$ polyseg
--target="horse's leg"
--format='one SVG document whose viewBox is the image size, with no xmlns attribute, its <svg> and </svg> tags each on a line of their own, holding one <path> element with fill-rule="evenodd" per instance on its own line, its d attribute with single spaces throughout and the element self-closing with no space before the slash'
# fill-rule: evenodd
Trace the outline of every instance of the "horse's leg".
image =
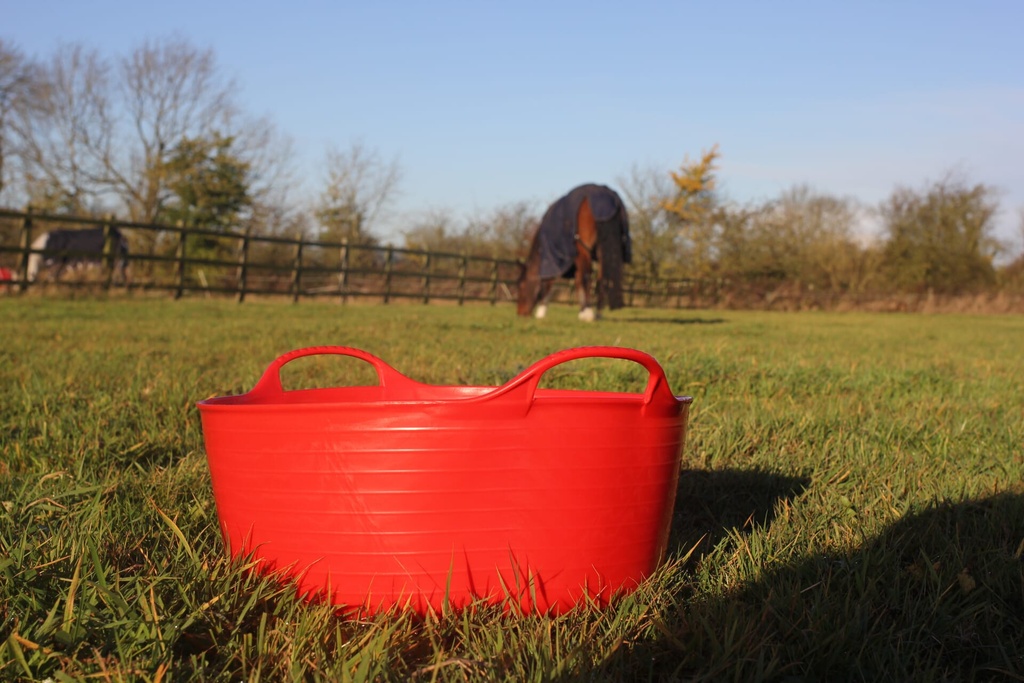
<svg viewBox="0 0 1024 683">
<path fill-rule="evenodd" d="M 591 322 L 599 318 L 599 310 L 591 305 L 590 295 L 591 289 L 591 284 L 592 264 L 588 255 L 586 255 L 577 261 L 576 284 L 577 295 L 580 306 L 578 317 L 581 321 Z"/>
<path fill-rule="evenodd" d="M 589 288 L 590 280 L 588 271 L 589 262 L 583 246 L 577 241 L 577 252 L 575 269 L 574 284 L 577 299 L 579 306 L 581 320 L 583 317 L 583 311 L 588 308 L 589 300 Z"/>
<path fill-rule="evenodd" d="M 114 262 L 114 275 L 113 280 L 115 281 L 121 286 L 127 287 L 130 283 L 130 275 L 128 269 L 129 266 L 126 254 L 122 250 L 119 254 Z"/>
<path fill-rule="evenodd" d="M 40 275 L 45 265 L 45 259 L 43 253 L 36 253 L 46 249 L 47 242 L 49 238 L 49 233 L 44 233 L 35 239 L 31 245 L 32 252 L 28 258 L 26 278 L 30 282 L 35 282 Z"/>
<path fill-rule="evenodd" d="M 577 249 L 575 282 L 580 308 L 578 316 L 581 321 L 591 322 L 598 318 L 599 312 L 591 304 L 590 298 L 591 284 L 591 278 L 593 267 L 591 253 L 596 244 L 597 237 L 596 222 L 588 200 L 584 200 L 581 204 L 577 218 L 576 245 Z"/>
<path fill-rule="evenodd" d="M 541 281 L 538 297 L 538 302 L 534 310 L 534 316 L 538 319 L 542 319 L 546 317 L 548 303 L 552 295 L 554 283 L 554 279 L 547 279 Z"/>
</svg>

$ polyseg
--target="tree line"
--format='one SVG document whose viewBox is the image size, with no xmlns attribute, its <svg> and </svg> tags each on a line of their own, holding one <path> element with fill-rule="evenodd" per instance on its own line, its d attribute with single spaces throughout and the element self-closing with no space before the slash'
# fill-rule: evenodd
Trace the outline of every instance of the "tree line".
<svg viewBox="0 0 1024 683">
<path fill-rule="evenodd" d="M 215 53 L 177 37 L 142 42 L 127 54 L 110 57 L 83 44 L 63 44 L 45 58 L 28 57 L 15 43 L 0 37 L 0 206 L 27 206 L 44 213 L 86 216 L 114 213 L 130 221 L 191 226 L 206 230 L 306 237 L 363 246 L 380 245 L 379 225 L 395 199 L 402 180 L 401 166 L 362 142 L 326 148 L 318 195 L 306 201 L 294 201 L 298 185 L 289 138 L 270 119 L 250 116 L 239 103 L 237 86 L 218 66 Z M 744 204 L 729 200 L 719 189 L 721 154 L 717 145 L 672 170 L 635 167 L 607 183 L 617 188 L 629 207 L 634 259 L 632 274 L 649 279 L 688 278 L 698 280 L 771 282 L 777 290 L 828 292 L 845 299 L 879 292 L 960 295 L 994 291 L 1024 293 L 1024 256 L 995 238 L 995 218 L 1000 208 L 998 190 L 951 171 L 918 186 L 898 186 L 878 206 L 865 206 L 856 199 L 819 192 L 808 185 L 794 186 L 771 199 Z M 545 207 L 524 200 L 464 218 L 439 209 L 409 219 L 402 233 L 403 247 L 512 259 L 521 257 Z M 132 244 L 135 251 L 153 253 L 166 249 L 156 231 Z M 866 218 L 878 227 L 869 238 L 862 232 Z M 1024 238 L 1024 207 L 1019 228 Z"/>
</svg>

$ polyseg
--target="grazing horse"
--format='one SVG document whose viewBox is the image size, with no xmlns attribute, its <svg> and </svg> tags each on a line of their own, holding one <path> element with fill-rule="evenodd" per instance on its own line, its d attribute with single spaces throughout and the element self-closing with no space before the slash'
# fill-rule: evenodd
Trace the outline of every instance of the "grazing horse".
<svg viewBox="0 0 1024 683">
<path fill-rule="evenodd" d="M 44 233 L 34 240 L 31 246 L 33 252 L 29 258 L 27 269 L 28 281 L 34 282 L 43 269 L 52 269 L 51 278 L 56 281 L 66 269 L 93 264 L 101 264 L 105 256 L 105 236 L 103 228 L 89 228 L 80 230 L 59 229 Z M 128 247 L 126 238 L 115 228 L 110 228 L 111 251 L 109 255 L 111 265 L 121 282 L 128 283 Z"/>
<path fill-rule="evenodd" d="M 521 316 L 545 317 L 555 278 L 575 278 L 575 287 L 580 307 L 579 319 L 593 322 L 604 305 L 613 310 L 623 306 L 622 287 L 622 266 L 632 261 L 627 209 L 618 194 L 606 186 L 587 183 L 572 190 L 548 208 L 532 241 L 528 256 L 519 276 L 517 313 Z M 600 264 L 596 308 L 591 302 L 590 280 L 595 260 Z"/>
</svg>

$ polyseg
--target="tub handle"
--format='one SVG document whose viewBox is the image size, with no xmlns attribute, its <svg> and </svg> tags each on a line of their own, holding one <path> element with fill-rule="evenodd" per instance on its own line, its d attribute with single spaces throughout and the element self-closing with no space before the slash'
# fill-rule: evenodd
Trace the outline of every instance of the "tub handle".
<svg viewBox="0 0 1024 683">
<path fill-rule="evenodd" d="M 362 350 L 351 347 L 328 345 L 302 348 L 285 353 L 272 361 L 254 387 L 249 393 L 255 396 L 266 394 L 278 394 L 284 391 L 280 378 L 280 371 L 283 366 L 292 361 L 304 357 L 318 355 L 342 355 L 362 360 L 372 365 L 376 371 L 381 387 L 393 387 L 418 383 L 399 372 L 377 357 Z"/>
<path fill-rule="evenodd" d="M 649 407 L 674 407 L 681 401 L 671 391 L 664 370 L 655 358 L 644 352 L 630 348 L 606 346 L 590 346 L 569 349 L 552 354 L 535 363 L 494 392 L 485 397 L 491 398 L 513 392 L 522 392 L 528 409 L 532 404 L 538 387 L 544 373 L 558 365 L 574 360 L 592 358 L 605 358 L 627 360 L 641 365 L 649 372 L 649 379 L 644 392 L 643 403 L 645 410 Z"/>
</svg>

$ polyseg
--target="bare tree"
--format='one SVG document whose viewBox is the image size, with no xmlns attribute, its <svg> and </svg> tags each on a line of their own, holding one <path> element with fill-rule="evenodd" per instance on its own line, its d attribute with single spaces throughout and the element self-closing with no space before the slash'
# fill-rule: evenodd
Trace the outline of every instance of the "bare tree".
<svg viewBox="0 0 1024 683">
<path fill-rule="evenodd" d="M 806 284 L 826 286 L 835 292 L 852 286 L 851 278 L 858 249 L 852 238 L 857 217 L 857 208 L 853 200 L 815 192 L 807 185 L 798 185 L 783 193 L 766 214 L 767 240 L 775 267 L 786 273 L 787 278 Z"/>
<path fill-rule="evenodd" d="M 231 140 L 231 155 L 247 169 L 245 193 L 249 210 L 237 217 L 265 230 L 278 223 L 291 185 L 291 144 L 268 120 L 245 117 L 234 102 L 235 85 L 221 75 L 212 50 L 196 48 L 183 39 L 171 38 L 144 43 L 122 59 L 109 62 L 96 51 L 77 44 L 62 45 L 44 64 L 30 65 L 9 45 L 0 42 L 0 175 L 3 191 L 11 174 L 8 149 L 17 151 L 19 191 L 36 205 L 52 211 L 87 212 L 122 210 L 131 220 L 152 221 L 166 217 L 166 207 L 176 200 L 170 163 L 181 158 L 189 145 L 216 145 L 219 140 Z M 157 248 L 155 232 L 137 234 L 135 247 L 149 252 Z"/>
<path fill-rule="evenodd" d="M 973 184 L 958 172 L 950 171 L 940 180 L 929 184 L 921 191 L 899 186 L 880 206 L 885 234 L 885 269 L 893 286 L 904 291 L 918 291 L 929 289 L 939 293 L 958 294 L 976 290 L 991 285 L 995 279 L 994 260 L 1001 246 L 994 236 L 994 219 L 999 210 L 998 190 L 980 183 Z"/>
<path fill-rule="evenodd" d="M 1017 253 L 1016 259 L 1024 263 L 1024 206 L 1018 207 L 1018 213 L 1017 236 L 1019 240 L 1019 249 Z"/>
<path fill-rule="evenodd" d="M 425 211 L 411 220 L 410 227 L 403 232 L 405 247 L 409 249 L 432 251 L 441 251 L 458 253 L 466 247 L 463 241 L 465 232 L 457 227 L 457 222 L 451 210 L 444 208 L 436 208 Z"/>
<path fill-rule="evenodd" d="M 228 127 L 234 130 L 235 152 L 250 165 L 250 182 L 249 193 L 252 203 L 250 219 L 254 224 L 254 228 L 265 233 L 277 232 L 275 227 L 290 223 L 294 218 L 295 208 L 290 207 L 289 196 L 296 186 L 293 144 L 292 139 L 281 132 L 273 122 L 266 118 L 243 121 Z"/>
<path fill-rule="evenodd" d="M 344 239 L 357 244 L 375 243 L 376 239 L 372 232 L 372 226 L 395 195 L 402 174 L 397 159 L 388 162 L 384 161 L 376 150 L 369 149 L 360 142 L 354 142 L 345 151 L 332 146 L 326 153 L 327 174 L 325 187 L 315 208 L 315 214 L 321 226 L 320 238 L 334 241 Z"/>
<path fill-rule="evenodd" d="M 15 45 L 0 38 L 0 200 L 5 197 L 10 186 L 10 180 L 13 172 L 10 162 L 18 155 L 18 124 L 15 119 L 24 120 L 31 103 L 34 92 L 38 90 L 39 78 L 38 70 Z"/>
<path fill-rule="evenodd" d="M 126 125 L 120 131 L 125 139 L 115 148 L 105 149 L 104 164 L 110 186 L 121 198 L 133 219 L 148 221 L 157 216 L 168 197 L 165 166 L 176 145 L 186 138 L 201 139 L 216 133 L 232 135 L 230 122 L 237 113 L 233 102 L 234 84 L 221 78 L 212 49 L 198 49 L 185 40 L 173 38 L 143 44 L 120 62 L 120 96 Z"/>
<path fill-rule="evenodd" d="M 1020 293 L 1024 293 L 1024 206 L 1018 208 L 1018 217 L 1017 234 L 1021 246 L 1015 251 L 1016 255 L 1011 261 L 1000 268 L 1000 281 L 1003 288 Z"/>
<path fill-rule="evenodd" d="M 404 233 L 406 248 L 455 253 L 462 253 L 493 258 L 513 260 L 525 256 L 534 233 L 539 223 L 539 216 L 530 202 L 521 201 L 499 206 L 464 220 L 457 220 L 450 209 L 436 208 L 421 213 L 410 220 L 410 226 Z"/>
<path fill-rule="evenodd" d="M 94 208 L 103 192 L 103 151 L 109 146 L 112 130 L 109 66 L 99 53 L 76 44 L 68 44 L 60 47 L 49 61 L 41 67 L 35 93 L 29 106 L 20 112 L 17 123 L 25 190 L 33 203 L 46 209 L 82 212 Z"/>
<path fill-rule="evenodd" d="M 227 136 L 239 141 L 238 149 L 250 152 L 265 140 L 268 126 L 253 126 L 249 135 L 233 103 L 234 85 L 220 76 L 212 50 L 196 48 L 180 38 L 144 43 L 114 67 L 97 52 L 77 44 L 61 46 L 42 70 L 42 86 L 31 111 L 21 117 L 25 182 L 35 202 L 81 212 L 100 199 L 120 204 L 132 220 L 153 221 L 171 195 L 167 186 L 167 164 L 184 140 L 209 140 Z"/>
<path fill-rule="evenodd" d="M 652 278 L 660 278 L 669 270 L 685 273 L 684 264 L 680 263 L 677 240 L 679 228 L 670 221 L 663 206 L 664 198 L 672 195 L 674 188 L 670 176 L 660 170 L 652 168 L 644 168 L 634 165 L 627 176 L 618 178 L 617 183 L 630 212 L 630 231 L 632 246 L 633 268 Z"/>
<path fill-rule="evenodd" d="M 533 235 L 539 226 L 540 218 L 536 207 L 532 202 L 520 201 L 498 206 L 468 221 L 466 233 L 474 238 L 476 253 L 497 258 L 517 259 L 526 257 Z"/>
</svg>

